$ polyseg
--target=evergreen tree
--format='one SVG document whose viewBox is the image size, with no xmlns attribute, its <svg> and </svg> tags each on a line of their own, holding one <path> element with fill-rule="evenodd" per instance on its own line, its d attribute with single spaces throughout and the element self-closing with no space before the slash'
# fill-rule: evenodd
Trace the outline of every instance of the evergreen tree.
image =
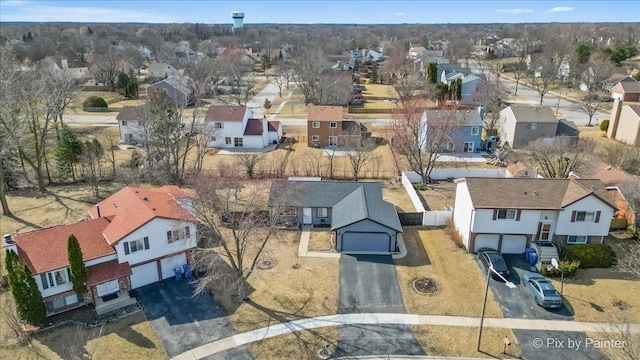
<svg viewBox="0 0 640 360">
<path fill-rule="evenodd" d="M 77 238 L 72 233 L 68 239 L 67 247 L 69 266 L 71 274 L 71 280 L 73 284 L 73 290 L 76 294 L 81 295 L 85 294 L 87 291 L 86 283 L 88 278 L 88 271 L 83 260 L 83 254 Z"/>
<path fill-rule="evenodd" d="M 373 64 L 372 68 L 371 69 L 370 76 L 371 82 L 375 84 L 376 83 L 378 82 L 378 71 L 377 64 Z"/>
<path fill-rule="evenodd" d="M 76 136 L 68 126 L 63 126 L 60 133 L 60 138 L 58 141 L 55 153 L 58 166 L 61 172 L 71 175 L 74 181 L 76 180 L 75 167 L 80 161 L 80 156 L 82 153 L 83 144 Z"/>
<path fill-rule="evenodd" d="M 46 308 L 41 294 L 29 268 L 25 265 L 20 264 L 18 256 L 13 250 L 6 252 L 5 263 L 10 289 L 14 299 L 19 317 L 31 325 L 38 326 L 42 324 L 46 317 Z"/>
<path fill-rule="evenodd" d="M 437 75 L 437 63 L 429 63 L 427 73 L 428 80 L 432 83 L 435 84 L 438 82 Z"/>
</svg>

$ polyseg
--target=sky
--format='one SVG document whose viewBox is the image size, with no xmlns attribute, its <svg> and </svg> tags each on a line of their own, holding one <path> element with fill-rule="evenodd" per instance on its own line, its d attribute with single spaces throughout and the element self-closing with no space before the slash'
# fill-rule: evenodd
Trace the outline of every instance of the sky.
<svg viewBox="0 0 640 360">
<path fill-rule="evenodd" d="M 438 23 L 523 23 L 546 22 L 640 22 L 640 0 L 614 1 L 571 1 L 549 0 L 527 1 L 416 1 L 383 1 L 371 0 L 311 1 L 299 0 L 277 1 L 266 0 L 260 1 L 152 1 L 148 0 L 76 1 L 44 1 L 0 0 L 0 22 L 28 21 L 33 22 L 92 22 L 192 23 L 221 24 L 232 24 L 231 12 L 237 10 L 245 12 L 244 23 L 289 23 L 304 24 L 327 23 L 367 24 Z"/>
</svg>

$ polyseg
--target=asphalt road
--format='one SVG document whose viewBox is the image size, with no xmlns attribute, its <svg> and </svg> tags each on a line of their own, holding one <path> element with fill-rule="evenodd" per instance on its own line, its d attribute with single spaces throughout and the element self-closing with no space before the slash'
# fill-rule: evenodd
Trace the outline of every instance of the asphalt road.
<svg viewBox="0 0 640 360">
<path fill-rule="evenodd" d="M 171 358 L 191 349 L 235 334 L 235 330 L 221 310 L 209 295 L 205 294 L 193 297 L 194 286 L 186 280 L 177 281 L 172 278 L 131 291 L 137 299 L 158 336 L 161 340 L 167 354 Z M 246 346 L 240 346 L 215 355 L 215 359 L 242 360 L 254 359 Z"/>
</svg>

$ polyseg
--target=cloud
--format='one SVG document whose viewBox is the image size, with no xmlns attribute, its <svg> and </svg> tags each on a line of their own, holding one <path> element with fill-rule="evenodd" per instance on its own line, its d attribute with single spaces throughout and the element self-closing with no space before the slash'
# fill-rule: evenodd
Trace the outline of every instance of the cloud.
<svg viewBox="0 0 640 360">
<path fill-rule="evenodd" d="M 41 6 L 33 4 L 35 5 L 21 7 L 11 14 L 3 14 L 3 22 L 9 21 L 48 22 L 133 22 L 156 23 L 184 22 L 189 20 L 157 13 L 151 11 L 90 7 Z M 5 5 L 4 1 L 1 5 Z"/>
<path fill-rule="evenodd" d="M 535 11 L 531 9 L 499 9 L 495 12 L 504 13 L 518 14 L 525 13 L 532 13 Z"/>
<path fill-rule="evenodd" d="M 398 16 L 405 16 L 408 14 L 404 12 L 397 12 L 393 15 Z"/>
<path fill-rule="evenodd" d="M 575 9 L 571 7 L 554 7 L 554 8 L 547 10 L 546 13 L 550 13 L 563 12 L 572 11 Z"/>
</svg>

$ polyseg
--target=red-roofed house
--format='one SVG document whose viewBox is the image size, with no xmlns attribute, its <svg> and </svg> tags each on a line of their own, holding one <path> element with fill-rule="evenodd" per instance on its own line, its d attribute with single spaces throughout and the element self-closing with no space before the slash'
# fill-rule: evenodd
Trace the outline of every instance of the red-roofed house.
<svg viewBox="0 0 640 360">
<path fill-rule="evenodd" d="M 88 211 L 93 219 L 67 225 L 60 225 L 18 234 L 3 247 L 15 251 L 32 272 L 44 299 L 49 316 L 50 315 L 92 302 L 99 314 L 136 302 L 128 296 L 130 290 L 175 276 L 174 269 L 188 263 L 190 250 L 196 247 L 196 225 L 198 221 L 192 213 L 192 203 L 187 193 L 175 186 L 165 186 L 155 190 L 127 187 L 107 198 Z M 82 297 L 73 292 L 68 263 L 67 245 L 68 237 L 72 234 L 78 239 L 89 274 L 87 284 L 89 292 Z"/>
<path fill-rule="evenodd" d="M 209 147 L 219 147 L 230 148 L 234 147 L 247 148 L 263 148 L 271 144 L 277 144 L 280 139 L 283 135 L 283 125 L 278 121 L 268 121 L 265 116 L 261 119 L 252 118 L 253 112 L 245 106 L 218 106 L 214 105 L 210 106 L 205 117 L 205 128 L 207 132 Z"/>
</svg>

